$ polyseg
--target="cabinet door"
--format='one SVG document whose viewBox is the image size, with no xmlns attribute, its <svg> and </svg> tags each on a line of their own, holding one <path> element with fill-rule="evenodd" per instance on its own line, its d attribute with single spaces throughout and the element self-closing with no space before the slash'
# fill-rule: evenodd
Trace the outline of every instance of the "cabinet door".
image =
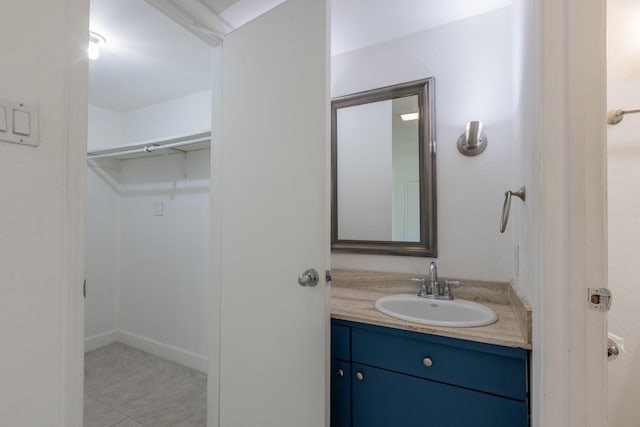
<svg viewBox="0 0 640 427">
<path fill-rule="evenodd" d="M 331 368 L 332 372 L 331 381 L 331 427 L 351 427 L 351 366 L 350 362 L 346 362 L 332 358 Z"/>
<path fill-rule="evenodd" d="M 391 426 L 404 427 L 526 427 L 528 416 L 526 403 L 470 390 L 385 370 L 352 363 L 352 415 L 353 427 L 387 427 Z"/>
</svg>

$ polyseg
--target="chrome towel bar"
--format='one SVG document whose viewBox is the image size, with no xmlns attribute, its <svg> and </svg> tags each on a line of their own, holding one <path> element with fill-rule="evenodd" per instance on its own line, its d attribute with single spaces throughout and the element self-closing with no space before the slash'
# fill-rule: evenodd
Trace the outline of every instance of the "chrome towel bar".
<svg viewBox="0 0 640 427">
<path fill-rule="evenodd" d="M 611 125 L 618 124 L 623 118 L 625 114 L 640 113 L 640 107 L 635 109 L 621 109 L 609 111 L 607 117 L 607 123 Z"/>
<path fill-rule="evenodd" d="M 514 192 L 512 191 L 505 191 L 505 198 L 503 206 L 502 213 L 500 228 L 500 233 L 504 233 L 506 229 L 508 222 L 510 211 L 511 199 L 513 195 L 519 198 L 524 202 L 526 197 L 526 189 L 523 185 L 519 190 Z"/>
</svg>

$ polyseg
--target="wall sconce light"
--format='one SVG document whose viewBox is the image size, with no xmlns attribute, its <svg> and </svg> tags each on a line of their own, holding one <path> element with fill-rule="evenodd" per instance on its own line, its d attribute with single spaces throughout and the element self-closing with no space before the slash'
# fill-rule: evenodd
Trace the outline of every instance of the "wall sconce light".
<svg viewBox="0 0 640 427">
<path fill-rule="evenodd" d="M 486 149 L 488 142 L 486 135 L 482 133 L 483 125 L 481 121 L 472 121 L 467 123 L 466 130 L 458 139 L 457 144 L 459 150 L 463 155 L 470 156 L 475 156 L 481 154 Z"/>
<path fill-rule="evenodd" d="M 106 39 L 101 35 L 95 32 L 91 31 L 89 33 L 89 42 L 87 52 L 89 59 L 94 60 L 98 59 L 100 55 L 100 51 L 99 47 L 104 44 L 106 44 Z"/>
</svg>

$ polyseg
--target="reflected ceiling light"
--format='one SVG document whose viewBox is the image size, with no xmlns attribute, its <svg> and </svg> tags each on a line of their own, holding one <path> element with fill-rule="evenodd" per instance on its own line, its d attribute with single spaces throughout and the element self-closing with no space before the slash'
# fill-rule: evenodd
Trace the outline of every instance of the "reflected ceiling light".
<svg viewBox="0 0 640 427">
<path fill-rule="evenodd" d="M 101 35 L 95 32 L 91 31 L 89 33 L 89 42 L 87 51 L 89 59 L 94 60 L 99 58 L 100 54 L 100 46 L 106 43 L 106 39 Z"/>
<path fill-rule="evenodd" d="M 419 112 L 410 112 L 412 113 L 408 113 L 400 114 L 402 120 L 405 121 L 409 121 L 418 120 L 419 118 Z"/>
</svg>

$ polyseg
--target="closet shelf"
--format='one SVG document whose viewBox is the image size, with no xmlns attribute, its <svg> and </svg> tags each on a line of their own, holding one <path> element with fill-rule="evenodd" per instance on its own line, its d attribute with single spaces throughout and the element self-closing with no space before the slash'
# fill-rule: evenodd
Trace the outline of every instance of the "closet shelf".
<svg viewBox="0 0 640 427">
<path fill-rule="evenodd" d="M 211 131 L 180 137 L 161 140 L 151 141 L 101 150 L 87 151 L 87 159 L 94 159 L 109 158 L 121 160 L 125 160 L 153 156 L 161 156 L 165 154 L 182 153 L 199 150 L 209 149 L 211 141 Z"/>
</svg>

